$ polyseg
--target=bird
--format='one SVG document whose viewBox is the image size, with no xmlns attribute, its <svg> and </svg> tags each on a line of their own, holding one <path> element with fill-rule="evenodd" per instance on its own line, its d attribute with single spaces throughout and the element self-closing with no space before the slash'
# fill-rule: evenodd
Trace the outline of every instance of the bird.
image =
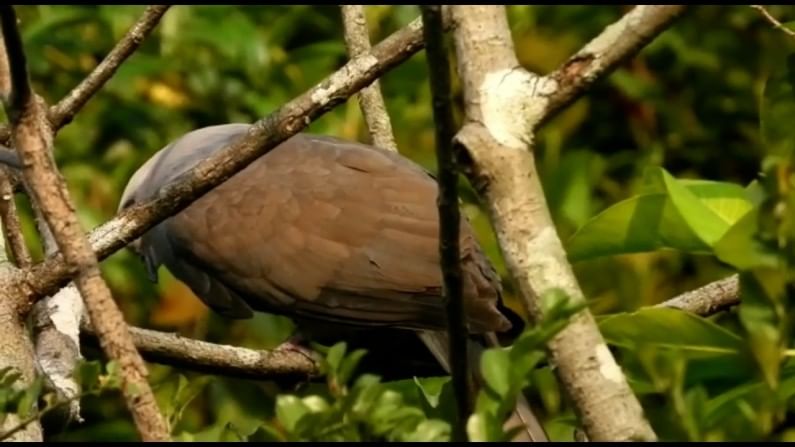
<svg viewBox="0 0 795 447">
<path fill-rule="evenodd" d="M 438 185 L 432 174 L 402 154 L 366 144 L 318 134 L 296 133 L 174 215 L 151 228 L 129 246 L 142 258 L 151 280 L 157 281 L 158 268 L 163 265 L 213 311 L 229 319 L 251 318 L 256 311 L 291 317 L 303 337 L 315 340 L 353 340 L 372 329 L 414 333 L 449 374 L 446 315 L 439 249 Z M 460 219 L 460 253 L 466 325 L 470 335 L 469 346 L 474 360 L 488 346 L 500 346 L 497 335 L 514 329 L 523 321 L 503 304 L 500 277 L 481 248 L 467 219 Z M 182 135 L 154 154 L 130 178 L 119 200 L 119 212 L 155 198 L 162 188 L 175 181 L 201 161 L 247 134 L 251 123 L 226 123 L 199 128 Z M 522 395 L 510 420 L 524 425 L 521 440 L 547 441 L 547 435 Z"/>
</svg>

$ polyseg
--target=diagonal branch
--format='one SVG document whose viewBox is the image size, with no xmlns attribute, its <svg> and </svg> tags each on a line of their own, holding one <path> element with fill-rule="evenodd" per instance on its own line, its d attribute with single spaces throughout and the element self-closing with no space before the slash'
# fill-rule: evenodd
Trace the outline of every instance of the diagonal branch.
<svg viewBox="0 0 795 447">
<path fill-rule="evenodd" d="M 147 7 L 143 14 L 127 33 L 115 46 L 110 52 L 86 78 L 59 102 L 51 107 L 48 116 L 53 128 L 59 129 L 70 122 L 78 112 L 90 99 L 113 75 L 125 60 L 137 50 L 145 39 L 152 31 L 171 5 L 152 5 Z"/>
<path fill-rule="evenodd" d="M 795 31 L 794 31 L 783 24 L 777 19 L 762 5 L 750 5 L 750 7 L 759 11 L 762 16 L 776 29 L 781 31 L 790 37 L 795 38 Z"/>
<path fill-rule="evenodd" d="M 452 143 L 456 130 L 453 115 L 450 73 L 448 55 L 442 22 L 442 5 L 425 5 L 421 6 L 434 117 L 439 191 L 438 202 L 439 222 L 439 248 L 448 323 L 451 372 L 457 410 L 457 416 L 454 427 L 454 441 L 463 443 L 467 440 L 466 423 L 472 410 L 472 401 L 467 349 L 468 341 L 463 299 L 459 241 L 460 233 L 460 218 L 458 184 L 458 170 L 453 152 Z"/>
<path fill-rule="evenodd" d="M 372 138 L 373 145 L 382 148 L 397 152 L 398 149 L 394 139 L 392 127 L 380 87 L 380 82 L 376 79 L 371 85 L 362 89 L 357 95 L 360 106 Z M 367 24 L 362 5 L 341 5 L 344 30 L 344 36 L 349 56 L 352 59 L 369 52 L 371 48 Z"/>
<path fill-rule="evenodd" d="M 210 190 L 236 173 L 283 141 L 299 132 L 310 123 L 392 68 L 398 65 L 423 47 L 421 20 L 417 19 L 406 27 L 396 32 L 374 47 L 371 52 L 349 62 L 339 70 L 306 92 L 289 102 L 267 117 L 255 123 L 247 135 L 204 160 L 174 183 L 160 191 L 159 196 L 150 202 L 131 207 L 91 232 L 89 239 L 98 258 L 103 259 L 136 239 L 157 223 L 181 210 Z M 75 274 L 75 269 L 58 256 L 50 256 L 46 261 L 26 270 L 23 281 L 17 285 L 23 288 L 29 297 L 35 298 L 54 293 Z"/>
<path fill-rule="evenodd" d="M 686 292 L 682 294 L 656 305 L 656 307 L 666 307 L 679 309 L 702 316 L 710 316 L 740 303 L 740 291 L 739 276 L 736 274 L 713 282 L 694 290 Z"/>
<path fill-rule="evenodd" d="M 68 124 L 82 108 L 105 84 L 115 73 L 122 63 L 138 49 L 146 37 L 151 33 L 171 5 L 153 5 L 147 7 L 143 14 L 122 39 L 115 46 L 105 58 L 85 79 L 60 101 L 49 109 L 48 114 L 49 121 L 54 131 Z M 7 143 L 11 136 L 10 129 L 6 127 L 0 127 L 0 142 Z"/>
<path fill-rule="evenodd" d="M 573 102 L 595 82 L 609 74 L 621 63 L 636 54 L 684 13 L 687 8 L 683 5 L 641 5 L 635 7 L 616 22 L 610 25 L 600 34 L 567 60 L 562 66 L 546 77 L 558 82 L 558 87 L 548 96 L 545 110 L 536 126 L 540 126 L 562 109 Z"/>
<path fill-rule="evenodd" d="M 130 337 L 123 316 L 113 300 L 108 287 L 101 276 L 96 257 L 78 222 L 67 188 L 54 163 L 51 150 L 53 136 L 49 127 L 42 102 L 33 92 L 29 83 L 25 56 L 20 36 L 16 26 L 16 14 L 11 6 L 3 6 L 0 10 L 2 29 L 10 71 L 11 95 L 5 106 L 12 123 L 12 137 L 23 165 L 23 173 L 30 187 L 30 194 L 39 204 L 65 260 L 77 272 L 76 285 L 85 300 L 91 319 L 97 326 L 102 347 L 110 358 L 119 362 L 121 369 L 122 391 L 143 441 L 169 440 L 165 422 L 159 410 L 146 378 L 147 370 Z"/>
</svg>

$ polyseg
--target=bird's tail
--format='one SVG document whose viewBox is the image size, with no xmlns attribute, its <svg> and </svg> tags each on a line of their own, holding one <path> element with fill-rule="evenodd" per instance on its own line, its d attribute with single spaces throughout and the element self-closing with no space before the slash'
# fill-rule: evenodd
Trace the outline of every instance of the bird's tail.
<svg viewBox="0 0 795 447">
<path fill-rule="evenodd" d="M 504 426 L 507 431 L 519 427 L 524 427 L 514 438 L 512 442 L 547 442 L 548 438 L 543 428 L 523 394 L 519 393 L 514 411 Z M 449 360 L 449 345 L 447 333 L 436 331 L 423 331 L 418 333 L 419 337 L 436 359 L 449 374 L 451 370 Z M 480 358 L 486 347 L 496 347 L 500 345 L 495 334 L 489 333 L 485 335 L 486 346 L 469 339 L 470 368 L 477 384 L 482 384 L 483 382 L 480 376 Z"/>
</svg>

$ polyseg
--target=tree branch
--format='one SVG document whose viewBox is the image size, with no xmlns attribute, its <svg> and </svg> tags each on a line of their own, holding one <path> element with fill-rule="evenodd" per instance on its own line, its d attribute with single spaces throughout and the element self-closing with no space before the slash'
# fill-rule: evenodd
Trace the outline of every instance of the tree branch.
<svg viewBox="0 0 795 447">
<path fill-rule="evenodd" d="M 656 307 L 666 307 L 679 309 L 702 316 L 709 316 L 729 308 L 740 303 L 740 291 L 739 276 L 735 274 L 726 278 L 713 282 L 694 290 L 682 294 L 656 305 Z"/>
<path fill-rule="evenodd" d="M 567 60 L 563 65 L 546 77 L 557 82 L 558 87 L 547 95 L 546 108 L 536 126 L 537 128 L 575 100 L 595 82 L 609 74 L 622 62 L 633 56 L 667 28 L 686 11 L 686 5 L 641 5 L 635 7 L 616 22 L 610 25 L 600 34 Z"/>
<path fill-rule="evenodd" d="M 563 290 L 573 302 L 584 302 L 583 294 L 572 271 L 550 215 L 531 151 L 535 128 L 583 92 L 590 85 L 661 32 L 682 11 L 683 7 L 638 6 L 592 41 L 559 70 L 544 78 L 521 69 L 516 58 L 504 7 L 486 6 L 453 6 L 458 69 L 464 88 L 466 123 L 456 137 L 472 163 L 465 170 L 472 184 L 485 199 L 508 269 L 517 283 L 529 315 L 538 320 L 543 317 L 539 298 L 556 289 Z M 590 312 L 586 308 L 573 318 L 567 327 L 551 340 L 548 346 L 557 374 L 572 400 L 589 438 L 594 441 L 652 440 L 656 437 L 626 379 L 604 341 Z"/>
<path fill-rule="evenodd" d="M 4 238 L 0 238 L 0 298 L 0 341 L 0 368 L 11 368 L 21 373 L 21 380 L 15 382 L 14 386 L 29 386 L 35 377 L 35 361 L 33 349 L 24 320 L 22 310 L 28 306 L 27 299 L 21 292 L 18 282 L 20 278 L 19 271 L 8 260 Z M 8 103 L 12 100 L 11 68 L 7 54 L 5 40 L 0 32 L 0 41 L 2 49 L 0 53 L 0 94 L 4 103 Z M 43 438 L 41 424 L 38 421 L 25 425 L 23 429 L 15 432 L 8 439 L 14 441 L 41 442 Z M 0 432 L 8 432 L 22 422 L 18 414 L 10 413 L 0 423 Z M 5 214 L 3 224 L 9 220 Z"/>
<path fill-rule="evenodd" d="M 437 199 L 439 214 L 439 252 L 444 285 L 443 289 L 448 319 L 449 349 L 453 385 L 457 408 L 457 416 L 453 433 L 455 442 L 466 442 L 466 424 L 472 409 L 471 383 L 468 369 L 467 332 L 462 291 L 462 278 L 459 241 L 460 218 L 458 186 L 458 171 L 452 148 L 452 142 L 456 130 L 452 110 L 449 62 L 442 21 L 442 5 L 422 5 L 421 7 L 432 98 L 438 171 L 439 195 Z"/>
<path fill-rule="evenodd" d="M 48 116 L 53 128 L 58 129 L 69 123 L 77 113 L 88 101 L 113 75 L 125 60 L 137 50 L 147 36 L 152 32 L 171 5 L 152 5 L 147 7 L 143 14 L 127 33 L 115 46 L 110 52 L 85 79 L 60 101 L 51 107 Z"/>
<path fill-rule="evenodd" d="M 8 168 L 0 168 L 0 218 L 2 221 L 5 237 L 8 242 L 12 256 L 17 267 L 26 268 L 32 264 L 32 259 L 24 238 L 14 198 L 14 193 L 9 174 Z"/>
<path fill-rule="evenodd" d="M 371 135 L 373 145 L 396 152 L 398 151 L 389 117 L 381 91 L 379 81 L 375 80 L 369 86 L 362 89 L 357 95 L 359 104 Z M 341 5 L 344 30 L 344 35 L 349 57 L 353 59 L 369 52 L 371 48 L 368 29 L 362 5 Z"/>
<path fill-rule="evenodd" d="M 11 6 L 3 6 L 0 12 L 7 56 L 11 70 L 11 96 L 6 105 L 7 113 L 12 122 L 12 137 L 23 165 L 23 173 L 30 187 L 30 192 L 40 206 L 66 262 L 79 272 L 76 281 L 77 288 L 84 298 L 91 318 L 97 325 L 101 343 L 108 357 L 119 362 L 121 368 L 122 390 L 142 440 L 146 441 L 167 440 L 169 436 L 165 423 L 146 379 L 147 371 L 130 338 L 123 316 L 113 300 L 108 287 L 101 276 L 96 257 L 80 227 L 67 188 L 54 163 L 51 151 L 53 134 L 47 121 L 43 104 L 33 92 L 29 84 L 24 50 L 16 25 L 16 14 Z"/>
<path fill-rule="evenodd" d="M 146 37 L 151 33 L 171 5 L 152 5 L 147 7 L 142 15 L 126 34 L 114 47 L 111 51 L 86 78 L 59 102 L 51 107 L 48 112 L 48 118 L 54 132 L 71 122 L 74 117 L 91 98 L 95 94 L 96 94 L 115 73 L 122 63 L 138 49 Z M 6 127 L 0 127 L 0 142 L 7 143 L 11 136 L 10 129 Z"/>
<path fill-rule="evenodd" d="M 32 312 L 34 344 L 37 362 L 40 371 L 47 379 L 45 385 L 57 394 L 59 398 L 66 403 L 67 412 L 64 417 L 68 421 L 81 421 L 79 396 L 80 386 L 74 375 L 78 360 L 83 357 L 80 351 L 79 322 L 84 316 L 84 300 L 73 282 L 53 295 L 44 298 L 33 306 Z M 35 195 L 30 193 L 31 187 L 27 180 L 22 179 L 25 191 L 28 195 L 39 237 L 45 256 L 52 256 L 59 252 L 57 243 Z"/>
<path fill-rule="evenodd" d="M 157 363 L 220 375 L 252 379 L 265 380 L 293 379 L 308 380 L 320 373 L 314 361 L 302 353 L 285 349 L 266 351 L 211 343 L 162 332 L 134 327 L 130 327 L 129 330 L 137 348 L 147 360 Z M 87 321 L 81 327 L 84 334 L 96 337 L 94 329 Z"/>
<path fill-rule="evenodd" d="M 757 10 L 774 28 L 779 30 L 783 32 L 790 37 L 795 38 L 795 31 L 783 25 L 780 21 L 770 14 L 768 10 L 762 5 L 750 5 L 750 7 Z"/>
<path fill-rule="evenodd" d="M 159 196 L 152 201 L 129 208 L 91 232 L 89 239 L 98 258 L 103 259 L 136 239 L 157 223 L 179 211 L 277 145 L 302 130 L 311 122 L 421 49 L 423 45 L 421 20 L 417 19 L 408 26 L 396 32 L 374 47 L 371 52 L 349 62 L 339 70 L 309 90 L 286 104 L 267 117 L 255 123 L 247 135 L 232 143 L 201 162 L 177 181 L 161 190 Z M 24 271 L 23 280 L 14 282 L 32 299 L 54 293 L 75 274 L 75 270 L 58 255 Z"/>
<path fill-rule="evenodd" d="M 48 379 L 47 383 L 65 400 L 69 402 L 69 415 L 71 419 L 79 420 L 80 400 L 71 398 L 79 392 L 73 373 L 77 359 L 81 358 L 77 321 L 84 315 L 81 298 L 73 285 L 47 298 L 33 309 L 35 348 L 39 366 Z M 99 91 L 121 65 L 141 44 L 145 38 L 155 27 L 169 6 L 155 5 L 147 8 L 141 17 L 98 66 L 76 87 L 56 105 L 49 109 L 48 117 L 53 133 L 70 122 L 95 93 Z M 49 256 L 58 252 L 57 244 L 39 206 L 31 195 L 31 202 L 45 254 Z M 3 151 L 0 155 L 0 160 L 11 166 L 22 168 L 16 153 Z M 7 140 L 11 133 L 6 126 L 0 129 L 0 138 Z"/>
</svg>

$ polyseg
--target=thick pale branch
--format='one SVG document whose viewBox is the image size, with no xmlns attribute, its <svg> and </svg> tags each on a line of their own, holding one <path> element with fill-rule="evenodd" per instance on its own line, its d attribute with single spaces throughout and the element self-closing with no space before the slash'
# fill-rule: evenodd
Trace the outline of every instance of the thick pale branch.
<svg viewBox="0 0 795 447">
<path fill-rule="evenodd" d="M 101 277 L 96 257 L 77 219 L 67 188 L 54 163 L 51 151 L 53 135 L 46 117 L 43 102 L 33 93 L 28 80 L 26 62 L 21 40 L 16 25 L 16 16 L 12 7 L 4 6 L 0 12 L 2 16 L 2 28 L 11 75 L 12 90 L 6 108 L 12 123 L 12 139 L 22 162 L 24 175 L 32 196 L 38 203 L 66 262 L 79 272 L 75 281 L 78 289 L 84 298 L 92 320 L 96 322 L 102 346 L 109 357 L 119 362 L 121 366 L 122 391 L 139 433 L 144 441 L 163 440 L 170 439 L 164 422 L 146 378 L 147 371 L 130 338 L 122 315 L 112 298 L 108 287 Z"/>
<path fill-rule="evenodd" d="M 170 186 L 163 189 L 157 199 L 125 210 L 113 219 L 97 228 L 90 235 L 90 241 L 99 259 L 103 259 L 136 239 L 158 222 L 178 212 L 211 189 L 225 180 L 280 143 L 301 130 L 311 122 L 422 48 L 422 22 L 418 19 L 374 47 L 370 53 L 355 59 L 314 87 L 255 124 L 247 135 L 200 163 L 191 171 Z M 24 283 L 20 284 L 32 298 L 53 294 L 60 287 L 66 284 L 76 270 L 58 256 L 48 257 L 45 262 L 26 270 Z"/>
<path fill-rule="evenodd" d="M 458 184 L 458 171 L 452 147 L 452 142 L 456 130 L 453 115 L 449 62 L 442 21 L 442 5 L 421 6 L 434 117 L 438 174 L 439 195 L 437 199 L 439 216 L 439 249 L 448 324 L 450 363 L 457 407 L 457 417 L 454 429 L 454 441 L 466 442 L 466 423 L 472 410 L 471 382 L 468 365 L 468 341 L 463 299 L 459 241 L 460 233 L 460 218 Z"/>
<path fill-rule="evenodd" d="M 261 380 L 307 380 L 320 373 L 314 361 L 301 352 L 285 349 L 278 349 L 270 351 L 256 350 L 233 346 L 216 344 L 184 337 L 174 334 L 134 327 L 129 327 L 130 332 L 137 348 L 148 361 L 220 375 Z M 95 335 L 94 329 L 85 321 L 81 328 L 85 334 Z"/>
<path fill-rule="evenodd" d="M 694 290 L 682 294 L 657 305 L 657 307 L 666 307 L 679 309 L 702 316 L 708 316 L 727 309 L 740 303 L 740 288 L 738 275 L 732 275 L 732 276 L 713 282 Z"/>
<path fill-rule="evenodd" d="M 359 104 L 371 135 L 372 141 L 375 146 L 397 152 L 398 149 L 394 139 L 391 123 L 381 91 L 379 81 L 375 80 L 371 85 L 362 89 L 357 95 Z M 362 5 L 342 5 L 341 7 L 344 29 L 344 36 L 350 58 L 353 59 L 369 52 L 371 47 L 366 19 Z"/>
<path fill-rule="evenodd" d="M 539 297 L 555 290 L 561 290 L 575 303 L 584 303 L 583 294 L 569 264 L 546 203 L 532 152 L 533 131 L 540 119 L 550 110 L 548 101 L 561 86 L 554 78 L 537 76 L 520 68 L 514 52 L 504 6 L 455 6 L 452 11 L 459 71 L 464 87 L 467 122 L 455 138 L 467 152 L 472 163 L 467 172 L 473 185 L 485 198 L 508 269 L 516 281 L 529 314 L 536 320 L 543 318 Z M 555 369 L 577 412 L 590 439 L 594 441 L 652 440 L 656 437 L 626 379 L 607 346 L 590 312 L 586 309 L 576 315 L 570 322 L 548 345 Z"/>
<path fill-rule="evenodd" d="M 601 33 L 570 58 L 559 68 L 547 77 L 557 82 L 558 86 L 547 98 L 546 108 L 536 125 L 544 123 L 563 108 L 575 100 L 591 86 L 594 82 L 608 74 L 621 63 L 634 55 L 672 24 L 672 23 L 686 11 L 686 5 L 639 5 L 626 14 L 618 21 L 610 25 Z"/>
</svg>

